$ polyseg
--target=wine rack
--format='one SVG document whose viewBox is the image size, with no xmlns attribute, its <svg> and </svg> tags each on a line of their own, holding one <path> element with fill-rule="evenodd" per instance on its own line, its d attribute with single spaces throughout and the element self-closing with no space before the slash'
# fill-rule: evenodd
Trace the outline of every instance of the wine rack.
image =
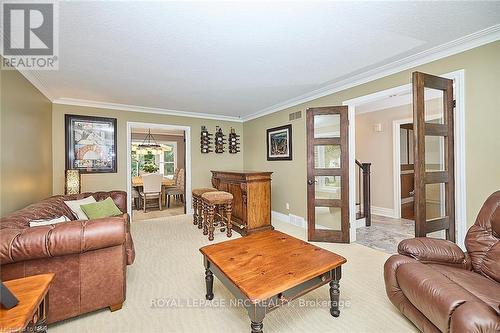
<svg viewBox="0 0 500 333">
<path fill-rule="evenodd" d="M 220 154 L 224 152 L 224 144 L 226 143 L 225 136 L 222 131 L 222 128 L 218 127 L 220 126 L 216 126 L 215 139 L 215 143 L 214 141 L 215 147 L 215 153 L 216 153 Z"/>
<path fill-rule="evenodd" d="M 200 143 L 201 153 L 208 153 L 213 152 L 212 147 L 212 138 L 213 134 L 210 134 L 207 129 L 206 126 L 202 126 L 201 129 L 201 136 Z"/>
<path fill-rule="evenodd" d="M 240 143 L 239 141 L 240 135 L 237 135 L 234 129 L 235 128 L 231 128 L 229 136 L 229 153 L 231 154 L 235 154 L 239 152 L 240 152 Z"/>
</svg>

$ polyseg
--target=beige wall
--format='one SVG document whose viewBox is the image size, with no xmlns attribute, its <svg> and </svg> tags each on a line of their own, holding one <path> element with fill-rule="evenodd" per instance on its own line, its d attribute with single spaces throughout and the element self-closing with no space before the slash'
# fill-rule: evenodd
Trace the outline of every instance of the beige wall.
<svg viewBox="0 0 500 333">
<path fill-rule="evenodd" d="M 52 142 L 54 155 L 53 164 L 54 175 L 53 180 L 53 194 L 63 193 L 64 187 L 65 151 L 64 114 L 88 115 L 117 118 L 117 162 L 118 172 L 105 174 L 82 174 L 82 191 L 113 190 L 111 189 L 127 190 L 127 149 L 126 145 L 127 135 L 127 122 L 140 122 L 187 126 L 191 127 L 191 149 L 192 183 L 193 188 L 206 186 L 210 185 L 211 170 L 223 169 L 243 169 L 243 152 L 234 155 L 227 152 L 220 154 L 201 154 L 199 145 L 201 126 L 206 125 L 210 132 L 214 132 L 216 125 L 222 126 L 224 133 L 229 133 L 230 127 L 234 127 L 237 133 L 242 133 L 243 127 L 241 123 L 164 115 L 133 112 L 114 110 L 54 104 L 52 121 L 53 131 L 53 138 Z"/>
<path fill-rule="evenodd" d="M 0 217 L 24 207 L 31 203 L 50 196 L 52 192 L 52 137 L 51 102 L 16 70 L 0 70 L 0 98 L 1 102 L 0 123 Z"/>
<path fill-rule="evenodd" d="M 341 105 L 343 101 L 408 83 L 414 70 L 435 74 L 442 74 L 461 69 L 465 69 L 465 95 L 467 206 L 468 225 L 472 224 L 482 204 L 489 194 L 500 188 L 500 116 L 500 41 L 493 43 L 392 75 L 336 93 L 266 116 L 244 123 L 244 162 L 245 168 L 259 169 L 273 171 L 273 196 L 272 209 L 285 214 L 290 213 L 306 217 L 306 156 L 305 133 L 305 116 L 293 122 L 293 161 L 279 162 L 266 162 L 265 132 L 266 128 L 287 124 L 289 113 L 315 106 Z M 285 202 L 290 202 L 290 211 L 285 209 Z"/>
<path fill-rule="evenodd" d="M 362 162 L 371 163 L 371 202 L 373 206 L 390 209 L 394 209 L 394 172 L 399 173 L 400 170 L 393 170 L 393 121 L 398 120 L 412 119 L 412 104 L 399 106 L 356 115 L 355 123 L 356 129 L 356 159 Z M 426 164 L 434 164 L 439 163 L 439 142 L 437 137 L 428 137 L 426 144 Z M 426 102 L 426 115 L 442 115 L 442 108 L 438 107 L 442 105 L 442 99 L 436 99 Z M 375 124 L 381 124 L 381 131 L 374 131 Z M 412 150 L 409 154 L 413 154 Z"/>
</svg>

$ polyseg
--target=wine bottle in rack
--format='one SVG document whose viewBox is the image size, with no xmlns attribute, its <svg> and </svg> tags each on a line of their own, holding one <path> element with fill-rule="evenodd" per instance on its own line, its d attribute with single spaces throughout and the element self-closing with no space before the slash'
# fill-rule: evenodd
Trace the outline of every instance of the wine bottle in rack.
<svg viewBox="0 0 500 333">
<path fill-rule="evenodd" d="M 220 154 L 224 152 L 224 144 L 226 143 L 225 136 L 222 131 L 222 128 L 218 126 L 216 127 L 215 138 L 215 153 L 216 153 Z"/>
<path fill-rule="evenodd" d="M 208 153 L 213 152 L 212 147 L 212 138 L 213 134 L 210 134 L 207 129 L 206 126 L 202 126 L 201 129 L 200 141 L 200 145 L 201 153 Z"/>
<path fill-rule="evenodd" d="M 229 153 L 231 154 L 235 154 L 239 152 L 240 152 L 240 145 L 239 141 L 240 135 L 237 135 L 233 127 L 231 130 L 229 136 Z"/>
</svg>

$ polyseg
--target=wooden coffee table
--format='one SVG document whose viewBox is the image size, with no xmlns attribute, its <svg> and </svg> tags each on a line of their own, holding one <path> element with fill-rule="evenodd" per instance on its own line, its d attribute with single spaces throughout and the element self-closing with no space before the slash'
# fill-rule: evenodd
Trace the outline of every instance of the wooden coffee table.
<svg viewBox="0 0 500 333">
<path fill-rule="evenodd" d="M 247 310 L 251 321 L 251 329 L 253 333 L 262 332 L 265 314 L 292 300 L 313 290 L 327 283 L 330 283 L 331 315 L 335 317 L 339 317 L 339 281 L 341 277 L 341 265 L 347 261 L 343 257 L 278 231 L 274 230 L 260 232 L 238 239 L 223 242 L 203 247 L 200 250 L 204 256 L 206 289 L 206 300 L 213 300 L 213 274 L 240 300 Z"/>
</svg>

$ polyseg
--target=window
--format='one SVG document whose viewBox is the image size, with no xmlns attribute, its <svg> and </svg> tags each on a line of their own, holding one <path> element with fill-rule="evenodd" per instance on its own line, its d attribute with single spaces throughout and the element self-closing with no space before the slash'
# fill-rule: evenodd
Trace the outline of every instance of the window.
<svg viewBox="0 0 500 333">
<path fill-rule="evenodd" d="M 132 161 L 131 165 L 132 173 L 132 177 L 139 176 L 143 173 L 141 171 L 145 164 L 155 164 L 158 168 L 158 173 L 162 174 L 168 178 L 173 179 L 175 169 L 177 168 L 177 142 L 158 142 L 163 145 L 171 148 L 170 150 L 155 154 L 150 153 L 145 155 L 141 154 L 138 154 L 134 151 L 132 151 Z M 131 142 L 137 145 L 142 142 Z"/>
<path fill-rule="evenodd" d="M 341 151 L 339 145 L 315 145 L 314 148 L 314 160 L 315 168 L 319 169 L 322 168 L 340 168 L 340 159 Z M 316 177 L 318 182 L 316 186 L 320 191 L 331 192 L 335 193 L 340 192 L 340 176 L 322 176 L 320 177 Z"/>
<path fill-rule="evenodd" d="M 171 148 L 171 150 L 162 152 L 164 153 L 159 156 L 159 172 L 163 174 L 167 178 L 173 179 L 174 173 L 177 166 L 177 142 L 164 142 L 165 145 Z"/>
</svg>

